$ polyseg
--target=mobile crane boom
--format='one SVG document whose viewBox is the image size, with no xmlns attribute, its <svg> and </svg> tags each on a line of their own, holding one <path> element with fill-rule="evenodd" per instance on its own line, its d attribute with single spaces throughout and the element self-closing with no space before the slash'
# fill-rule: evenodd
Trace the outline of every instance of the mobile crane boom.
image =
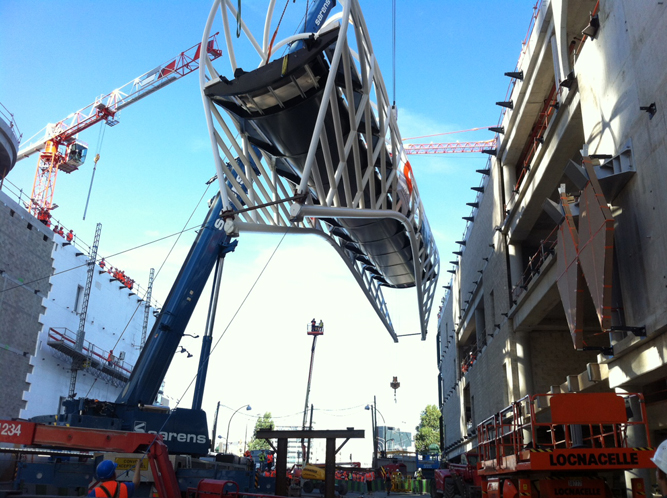
<svg viewBox="0 0 667 498">
<path fill-rule="evenodd" d="M 117 399 L 115 403 L 131 405 L 149 404 L 154 401 L 198 300 L 217 260 L 236 247 L 237 242 L 232 240 L 224 231 L 224 220 L 218 216 L 222 209 L 222 204 L 219 193 L 214 199 L 207 216 L 195 240 L 155 323 L 127 384 Z"/>
</svg>

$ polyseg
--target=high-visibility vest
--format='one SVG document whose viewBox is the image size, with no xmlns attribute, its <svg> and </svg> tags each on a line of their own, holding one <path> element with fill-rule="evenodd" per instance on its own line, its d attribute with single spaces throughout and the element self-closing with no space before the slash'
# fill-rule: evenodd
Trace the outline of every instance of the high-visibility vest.
<svg viewBox="0 0 667 498">
<path fill-rule="evenodd" d="M 108 481 L 101 483 L 96 487 L 94 488 L 95 496 L 102 498 L 127 498 L 129 497 L 127 485 L 124 483 L 119 483 L 116 481 Z"/>
</svg>

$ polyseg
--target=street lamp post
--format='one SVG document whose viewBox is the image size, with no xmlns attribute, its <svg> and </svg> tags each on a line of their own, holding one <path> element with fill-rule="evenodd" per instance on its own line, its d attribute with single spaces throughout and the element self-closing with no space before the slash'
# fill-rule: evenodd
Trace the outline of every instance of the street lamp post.
<svg viewBox="0 0 667 498">
<path fill-rule="evenodd" d="M 373 446 L 374 450 L 373 457 L 373 468 L 377 467 L 378 436 L 377 419 L 377 414 L 380 413 L 386 428 L 386 422 L 382 413 L 377 410 L 376 400 L 376 396 L 374 396 L 373 406 L 367 405 L 365 407 L 366 410 L 371 410 L 372 419 L 373 441 Z"/>
<path fill-rule="evenodd" d="M 220 401 L 218 401 L 215 413 L 214 420 L 212 436 L 211 443 L 211 451 L 215 453 L 215 444 L 217 428 L 217 424 L 220 405 Z"/>
<path fill-rule="evenodd" d="M 227 453 L 228 448 L 229 432 L 233 416 L 239 411 L 244 408 L 246 408 L 246 410 L 251 410 L 251 406 L 249 405 L 242 405 L 242 406 L 235 410 L 233 414 L 231 416 L 229 420 L 227 432 L 227 435 L 225 443 L 225 453 Z"/>
<path fill-rule="evenodd" d="M 375 416 L 371 406 L 366 404 L 365 409 L 370 410 L 371 414 L 372 422 L 373 448 L 373 461 L 372 465 L 374 469 L 378 466 L 376 464 L 377 462 L 377 433 Z"/>
</svg>

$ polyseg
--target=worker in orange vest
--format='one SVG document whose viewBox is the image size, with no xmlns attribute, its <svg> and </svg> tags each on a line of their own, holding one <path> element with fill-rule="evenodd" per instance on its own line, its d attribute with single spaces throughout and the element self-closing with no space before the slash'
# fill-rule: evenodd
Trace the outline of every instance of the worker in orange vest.
<svg viewBox="0 0 667 498">
<path fill-rule="evenodd" d="M 67 242 L 71 242 L 72 241 L 74 237 L 73 231 L 71 228 L 67 234 L 66 239 Z"/>
<path fill-rule="evenodd" d="M 116 472 L 117 464 L 110 460 L 103 460 L 97 467 L 96 472 L 96 476 L 100 483 L 87 494 L 91 497 L 112 498 L 130 498 L 134 495 L 135 489 L 139 486 L 141 474 L 141 459 L 138 459 L 135 466 L 133 479 L 131 483 L 127 482 L 118 483 Z"/>
<path fill-rule="evenodd" d="M 104 269 L 106 265 L 105 258 L 102 258 L 99 264 L 100 268 L 103 269 Z"/>
</svg>

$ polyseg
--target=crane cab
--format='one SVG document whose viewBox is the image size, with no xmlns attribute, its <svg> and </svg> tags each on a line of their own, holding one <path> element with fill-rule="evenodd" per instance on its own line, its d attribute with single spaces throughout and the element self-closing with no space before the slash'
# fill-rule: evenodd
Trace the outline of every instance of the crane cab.
<svg viewBox="0 0 667 498">
<path fill-rule="evenodd" d="M 82 142 L 77 141 L 70 144 L 67 148 L 66 160 L 59 168 L 66 173 L 70 173 L 78 169 L 85 161 L 88 149 L 87 145 Z"/>
</svg>

